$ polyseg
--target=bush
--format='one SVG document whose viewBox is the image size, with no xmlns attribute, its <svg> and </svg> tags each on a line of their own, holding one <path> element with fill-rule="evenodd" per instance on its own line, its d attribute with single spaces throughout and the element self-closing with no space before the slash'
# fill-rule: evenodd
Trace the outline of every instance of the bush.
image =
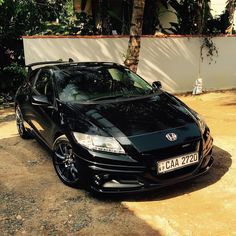
<svg viewBox="0 0 236 236">
<path fill-rule="evenodd" d="M 96 34 L 96 31 L 94 27 L 92 17 L 83 12 L 79 13 L 77 13 L 74 15 L 70 17 L 64 18 L 60 20 L 60 23 L 49 23 L 45 25 L 46 29 L 46 30 L 39 33 L 39 34 L 48 35 L 92 35 Z"/>
<path fill-rule="evenodd" d="M 0 93 L 9 93 L 13 97 L 18 88 L 22 83 L 25 80 L 27 72 L 26 72 L 25 68 L 21 66 L 16 62 L 12 62 L 9 66 L 4 67 L 0 72 Z"/>
</svg>

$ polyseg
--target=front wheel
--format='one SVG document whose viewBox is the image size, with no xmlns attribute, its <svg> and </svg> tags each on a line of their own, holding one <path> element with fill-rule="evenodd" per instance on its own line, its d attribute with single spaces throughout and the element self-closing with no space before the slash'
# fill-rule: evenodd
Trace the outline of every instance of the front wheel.
<svg viewBox="0 0 236 236">
<path fill-rule="evenodd" d="M 88 179 L 89 179 L 89 176 L 85 176 L 88 175 L 85 170 L 76 158 L 73 152 L 72 146 L 71 145 L 69 141 L 65 135 L 62 135 L 55 140 L 53 147 L 53 164 L 56 172 L 59 177 L 63 183 L 71 187 L 78 188 L 88 188 L 90 187 Z"/>
</svg>

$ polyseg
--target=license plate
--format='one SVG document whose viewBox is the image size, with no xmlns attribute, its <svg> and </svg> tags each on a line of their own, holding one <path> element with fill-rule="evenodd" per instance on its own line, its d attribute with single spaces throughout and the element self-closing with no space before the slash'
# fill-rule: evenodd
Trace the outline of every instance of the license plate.
<svg viewBox="0 0 236 236">
<path fill-rule="evenodd" d="M 174 158 L 168 159 L 162 161 L 158 161 L 157 164 L 157 173 L 160 174 L 170 172 L 193 164 L 198 163 L 199 159 L 198 154 L 196 151 L 195 153 L 191 153 L 180 156 Z"/>
</svg>

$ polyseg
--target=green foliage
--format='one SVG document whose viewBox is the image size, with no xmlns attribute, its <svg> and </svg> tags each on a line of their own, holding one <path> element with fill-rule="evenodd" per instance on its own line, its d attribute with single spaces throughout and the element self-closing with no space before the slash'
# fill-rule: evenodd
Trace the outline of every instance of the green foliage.
<svg viewBox="0 0 236 236">
<path fill-rule="evenodd" d="M 3 70 L 0 71 L 0 92 L 3 93 L 9 93 L 10 91 L 11 95 L 13 95 L 26 77 L 26 73 L 25 69 L 16 62 L 14 62 L 9 65 L 9 66 L 4 67 Z"/>
<path fill-rule="evenodd" d="M 15 92 L 25 76 L 23 50 L 22 40 L 19 37 L 23 35 L 32 35 L 37 34 L 45 30 L 46 26 L 46 22 L 56 21 L 56 19 L 62 19 L 70 10 L 73 11 L 71 0 L 0 0 L 0 71 L 0 91 L 5 93 L 9 91 Z"/>
<path fill-rule="evenodd" d="M 92 22 L 92 18 L 84 13 L 79 13 L 74 15 L 72 0 L 5 0 L 7 1 L 0 0 L 0 80 L 0 93 L 15 92 L 20 84 L 26 76 L 24 68 L 23 46 L 20 36 L 25 35 L 34 35 L 39 34 L 52 35 L 91 35 L 95 33 L 94 27 Z"/>
<path fill-rule="evenodd" d="M 221 15 L 217 16 L 216 17 L 209 20 L 208 19 L 206 30 L 206 34 L 211 35 L 224 34 L 226 29 L 227 29 L 230 24 L 229 19 L 229 15 L 227 11 L 224 11 Z"/>
<path fill-rule="evenodd" d="M 197 9 L 199 8 L 197 0 L 170 0 L 169 5 L 173 8 L 175 13 L 177 17 L 177 23 L 173 22 L 170 22 L 171 28 L 166 29 L 176 34 L 197 34 L 199 30 L 199 18 Z M 207 22 L 212 19 L 212 17 L 208 3 L 211 1 L 209 0 L 203 0 L 203 11 L 200 13 L 201 15 L 203 26 L 203 32 L 201 33 L 206 33 L 207 31 L 206 22 Z"/>
<path fill-rule="evenodd" d="M 57 22 L 53 22 L 50 20 L 45 21 L 44 23 L 45 23 L 42 31 L 37 34 L 48 35 L 91 35 L 95 34 L 95 31 L 92 17 L 87 15 L 85 12 L 78 13 L 74 13 L 72 1 L 67 1 L 64 6 L 63 11 L 59 12 L 57 19 Z"/>
<path fill-rule="evenodd" d="M 0 35 L 1 39 L 8 39 L 14 37 L 14 38 L 18 37 L 22 35 L 32 35 L 37 33 L 41 31 L 44 27 L 44 21 L 53 21 L 57 19 L 60 15 L 64 13 L 65 9 L 64 8 L 64 4 L 69 0 L 50 0 L 52 1 L 46 0 L 16 0 L 18 1 L 10 0 L 6 0 L 0 7 L 0 13 L 1 11 L 0 20 Z"/>
<path fill-rule="evenodd" d="M 52 23 L 48 22 L 46 25 L 46 30 L 41 33 L 41 34 L 46 35 L 94 35 L 95 31 L 92 17 L 83 12 L 79 13 L 77 13 L 73 16 L 63 17 L 60 22 L 61 23 Z"/>
<path fill-rule="evenodd" d="M 213 41 L 212 42 L 212 37 L 204 37 L 203 40 L 202 44 L 200 49 L 201 49 L 200 53 L 202 54 L 200 55 L 203 62 L 204 57 L 203 56 L 203 49 L 206 49 L 206 55 L 209 59 L 209 64 L 210 64 L 214 61 L 213 58 L 214 56 L 218 56 L 218 50 L 215 45 Z"/>
<path fill-rule="evenodd" d="M 170 22 L 171 27 L 165 30 L 168 30 L 175 34 L 189 34 L 189 35 L 198 33 L 198 16 L 197 12 L 198 6 L 198 0 L 169 0 L 169 4 L 175 11 L 177 18 L 177 22 Z M 211 12 L 209 5 L 210 0 L 203 0 L 204 5 L 203 10 L 201 13 L 203 28 L 201 33 L 205 35 L 216 35 L 221 33 L 225 33 L 225 31 L 229 25 L 229 19 L 228 21 L 229 14 L 226 10 L 220 15 L 214 18 L 212 17 Z M 168 8 L 168 5 L 165 6 Z"/>
</svg>

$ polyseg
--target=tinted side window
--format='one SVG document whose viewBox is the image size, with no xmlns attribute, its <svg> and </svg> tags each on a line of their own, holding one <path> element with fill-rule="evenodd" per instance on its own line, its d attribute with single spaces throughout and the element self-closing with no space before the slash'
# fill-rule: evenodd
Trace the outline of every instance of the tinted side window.
<svg viewBox="0 0 236 236">
<path fill-rule="evenodd" d="M 38 76 L 38 77 L 34 85 L 34 89 L 41 95 L 46 95 L 48 97 L 49 101 L 53 101 L 54 94 L 53 91 L 53 86 L 52 73 L 48 70 L 42 70 Z"/>
<path fill-rule="evenodd" d="M 31 84 L 33 85 L 38 76 L 39 72 L 40 73 L 39 69 L 36 69 L 32 71 L 29 75 L 28 80 L 30 83 Z"/>
<path fill-rule="evenodd" d="M 46 95 L 46 85 L 49 83 L 51 76 L 50 72 L 47 70 L 42 70 L 38 76 L 38 77 L 35 83 L 34 88 L 38 93 L 42 95 Z"/>
</svg>

